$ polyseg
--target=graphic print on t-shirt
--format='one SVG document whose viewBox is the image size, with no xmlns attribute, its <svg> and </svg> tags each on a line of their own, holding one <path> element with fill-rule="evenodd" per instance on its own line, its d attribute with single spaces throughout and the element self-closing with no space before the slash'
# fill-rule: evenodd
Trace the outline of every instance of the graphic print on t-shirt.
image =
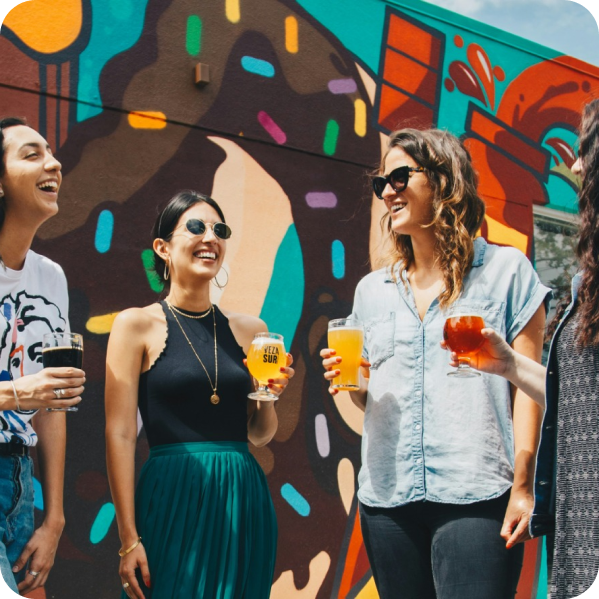
<svg viewBox="0 0 599 599">
<path fill-rule="evenodd" d="M 10 294 L 0 299 L 0 326 L 4 329 L 0 341 L 0 382 L 15 379 L 37 372 L 42 368 L 42 341 L 44 333 L 53 332 L 62 332 L 66 330 L 67 323 L 58 306 L 40 295 L 30 295 L 25 291 L 19 291 L 15 298 Z M 35 435 L 28 422 L 36 411 L 0 411 L 0 436 L 7 440 L 16 438 L 29 446 Z"/>
</svg>

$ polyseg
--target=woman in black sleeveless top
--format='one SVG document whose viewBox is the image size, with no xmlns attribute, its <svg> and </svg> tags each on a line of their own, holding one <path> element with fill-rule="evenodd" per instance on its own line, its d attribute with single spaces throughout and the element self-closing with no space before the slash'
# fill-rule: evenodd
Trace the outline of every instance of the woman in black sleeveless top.
<svg viewBox="0 0 599 599">
<path fill-rule="evenodd" d="M 191 191 L 176 195 L 159 216 L 154 229 L 155 268 L 169 289 L 165 300 L 147 307 L 124 310 L 115 320 L 108 345 L 106 393 L 108 471 L 122 545 L 120 572 L 124 597 L 168 599 L 180 598 L 257 599 L 269 596 L 275 564 L 277 529 L 275 514 L 264 474 L 248 450 L 248 440 L 258 447 L 269 442 L 277 430 L 277 418 L 273 403 L 247 401 L 254 384 L 242 361 L 255 334 L 267 330 L 264 322 L 252 316 L 222 312 L 210 302 L 209 287 L 222 265 L 230 232 L 220 208 L 212 199 Z M 142 469 L 134 499 L 134 466 L 138 407 L 151 449 L 150 457 Z M 288 365 L 269 387 L 279 395 L 294 372 L 288 355 Z"/>
</svg>

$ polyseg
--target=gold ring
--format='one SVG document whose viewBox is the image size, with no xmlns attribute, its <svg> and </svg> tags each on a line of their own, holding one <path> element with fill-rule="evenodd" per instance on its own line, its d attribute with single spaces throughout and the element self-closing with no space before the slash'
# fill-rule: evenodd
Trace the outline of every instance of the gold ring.
<svg viewBox="0 0 599 599">
<path fill-rule="evenodd" d="M 122 587 L 123 589 L 127 589 L 130 586 L 128 582 L 124 582 L 126 583 L 123 583 Z"/>
<path fill-rule="evenodd" d="M 39 574 L 39 572 L 29 570 L 28 573 L 35 579 Z"/>
</svg>

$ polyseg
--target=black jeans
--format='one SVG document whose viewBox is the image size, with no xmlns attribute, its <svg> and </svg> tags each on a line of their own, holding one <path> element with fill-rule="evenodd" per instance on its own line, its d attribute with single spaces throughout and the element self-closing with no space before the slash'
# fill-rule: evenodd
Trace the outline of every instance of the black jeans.
<svg viewBox="0 0 599 599">
<path fill-rule="evenodd" d="M 463 505 L 418 502 L 394 508 L 373 508 L 359 503 L 360 519 L 365 545 L 378 591 L 382 599 L 514 599 L 523 559 L 524 549 L 523 543 L 507 551 L 500 533 L 509 497 L 509 492 L 496 499 Z"/>
</svg>

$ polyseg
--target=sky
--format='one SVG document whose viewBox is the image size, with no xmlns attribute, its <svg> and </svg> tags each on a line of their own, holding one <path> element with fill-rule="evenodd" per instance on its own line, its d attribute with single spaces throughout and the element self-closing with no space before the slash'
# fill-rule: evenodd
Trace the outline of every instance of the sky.
<svg viewBox="0 0 599 599">
<path fill-rule="evenodd" d="M 599 66 L 599 30 L 595 18 L 599 18 L 599 0 L 581 0 L 581 4 L 570 0 L 426 0 L 432 3 L 528 39 L 543 45 Z"/>
</svg>

